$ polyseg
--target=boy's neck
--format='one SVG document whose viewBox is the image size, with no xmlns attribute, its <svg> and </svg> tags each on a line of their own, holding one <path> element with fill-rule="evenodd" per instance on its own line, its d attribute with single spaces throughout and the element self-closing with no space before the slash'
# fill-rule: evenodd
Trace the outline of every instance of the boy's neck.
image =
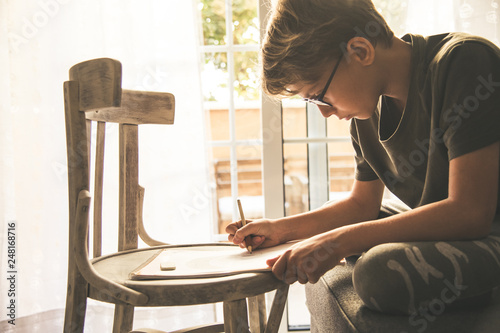
<svg viewBox="0 0 500 333">
<path fill-rule="evenodd" d="M 407 99 L 409 91 L 411 68 L 411 45 L 396 37 L 394 37 L 392 46 L 389 48 L 379 48 L 380 63 L 380 72 L 383 78 L 382 93 L 384 95 L 393 98 L 400 112 L 402 112 L 406 106 Z"/>
</svg>

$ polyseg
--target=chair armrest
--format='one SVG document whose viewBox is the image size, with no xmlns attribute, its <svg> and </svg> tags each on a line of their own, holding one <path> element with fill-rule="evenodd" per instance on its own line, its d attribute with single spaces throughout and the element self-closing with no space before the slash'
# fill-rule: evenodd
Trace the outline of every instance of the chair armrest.
<svg viewBox="0 0 500 333">
<path fill-rule="evenodd" d="M 173 94 L 169 93 L 138 91 L 123 89 L 121 96 L 121 105 L 118 107 L 111 107 L 96 109 L 89 109 L 85 110 L 87 119 L 96 121 L 115 122 L 140 125 L 141 124 L 173 124 L 175 115 L 175 98 Z"/>
</svg>

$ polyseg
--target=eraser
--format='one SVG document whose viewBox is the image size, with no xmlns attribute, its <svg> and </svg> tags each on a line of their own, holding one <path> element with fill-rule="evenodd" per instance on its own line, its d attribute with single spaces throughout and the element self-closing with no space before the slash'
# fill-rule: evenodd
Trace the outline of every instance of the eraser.
<svg viewBox="0 0 500 333">
<path fill-rule="evenodd" d="M 160 269 L 163 271 L 169 271 L 177 269 L 175 263 L 171 262 L 161 262 L 160 265 Z"/>
</svg>

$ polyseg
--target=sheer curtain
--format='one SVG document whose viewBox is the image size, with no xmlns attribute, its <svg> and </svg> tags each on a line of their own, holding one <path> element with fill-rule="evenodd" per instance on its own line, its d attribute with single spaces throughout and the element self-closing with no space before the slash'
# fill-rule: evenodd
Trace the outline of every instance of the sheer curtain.
<svg viewBox="0 0 500 333">
<path fill-rule="evenodd" d="M 140 128 L 141 148 L 140 183 L 146 188 L 145 207 L 145 226 L 155 238 L 173 243 L 209 241 L 211 233 L 209 200 L 210 190 L 205 162 L 204 123 L 199 85 L 198 35 L 194 1 L 162 0 L 135 1 L 113 0 L 106 1 L 48 0 L 32 1 L 0 0 L 0 174 L 1 258 L 0 321 L 7 320 L 8 286 L 5 282 L 7 271 L 7 231 L 9 222 L 16 222 L 16 280 L 16 318 L 48 310 L 64 308 L 66 294 L 68 219 L 65 130 L 62 81 L 68 80 L 68 70 L 73 64 L 93 58 L 110 57 L 123 62 L 123 88 L 172 92 L 176 97 L 176 117 L 174 126 L 145 126 Z M 105 228 L 114 228 L 117 222 L 116 207 L 104 212 Z M 116 205 L 117 189 L 105 194 L 105 204 Z M 116 237 L 105 240 L 104 253 L 116 250 Z M 106 170 L 116 172 L 117 157 L 106 160 Z M 107 144 L 112 150 L 118 139 L 111 137 Z M 112 188 L 117 188 L 118 179 L 107 179 Z M 111 126 L 109 132 L 116 137 L 118 130 Z"/>
<path fill-rule="evenodd" d="M 472 34 L 482 36 L 490 40 L 499 45 L 500 31 L 500 0 L 441 0 L 437 1 L 431 0 L 373 0 L 377 7 L 381 8 L 383 13 L 391 26 L 399 36 L 404 33 L 415 33 L 425 36 L 429 35 L 454 31 L 466 32 Z"/>
</svg>

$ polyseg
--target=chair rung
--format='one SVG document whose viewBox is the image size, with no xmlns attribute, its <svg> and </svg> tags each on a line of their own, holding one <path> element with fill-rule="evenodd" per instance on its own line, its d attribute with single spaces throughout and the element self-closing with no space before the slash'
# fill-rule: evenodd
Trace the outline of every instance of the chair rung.
<svg viewBox="0 0 500 333">
<path fill-rule="evenodd" d="M 220 323 L 215 323 L 217 324 L 211 324 L 201 325 L 174 331 L 169 333 L 217 333 L 224 332 L 224 324 Z M 166 332 L 154 329 L 146 328 L 142 328 L 140 329 L 136 329 L 128 333 L 168 333 Z"/>
<path fill-rule="evenodd" d="M 208 324 L 196 326 L 179 330 L 170 333 L 218 333 L 223 332 L 225 331 L 224 326 L 224 324 L 220 323 L 215 323 L 211 324 Z"/>
</svg>

